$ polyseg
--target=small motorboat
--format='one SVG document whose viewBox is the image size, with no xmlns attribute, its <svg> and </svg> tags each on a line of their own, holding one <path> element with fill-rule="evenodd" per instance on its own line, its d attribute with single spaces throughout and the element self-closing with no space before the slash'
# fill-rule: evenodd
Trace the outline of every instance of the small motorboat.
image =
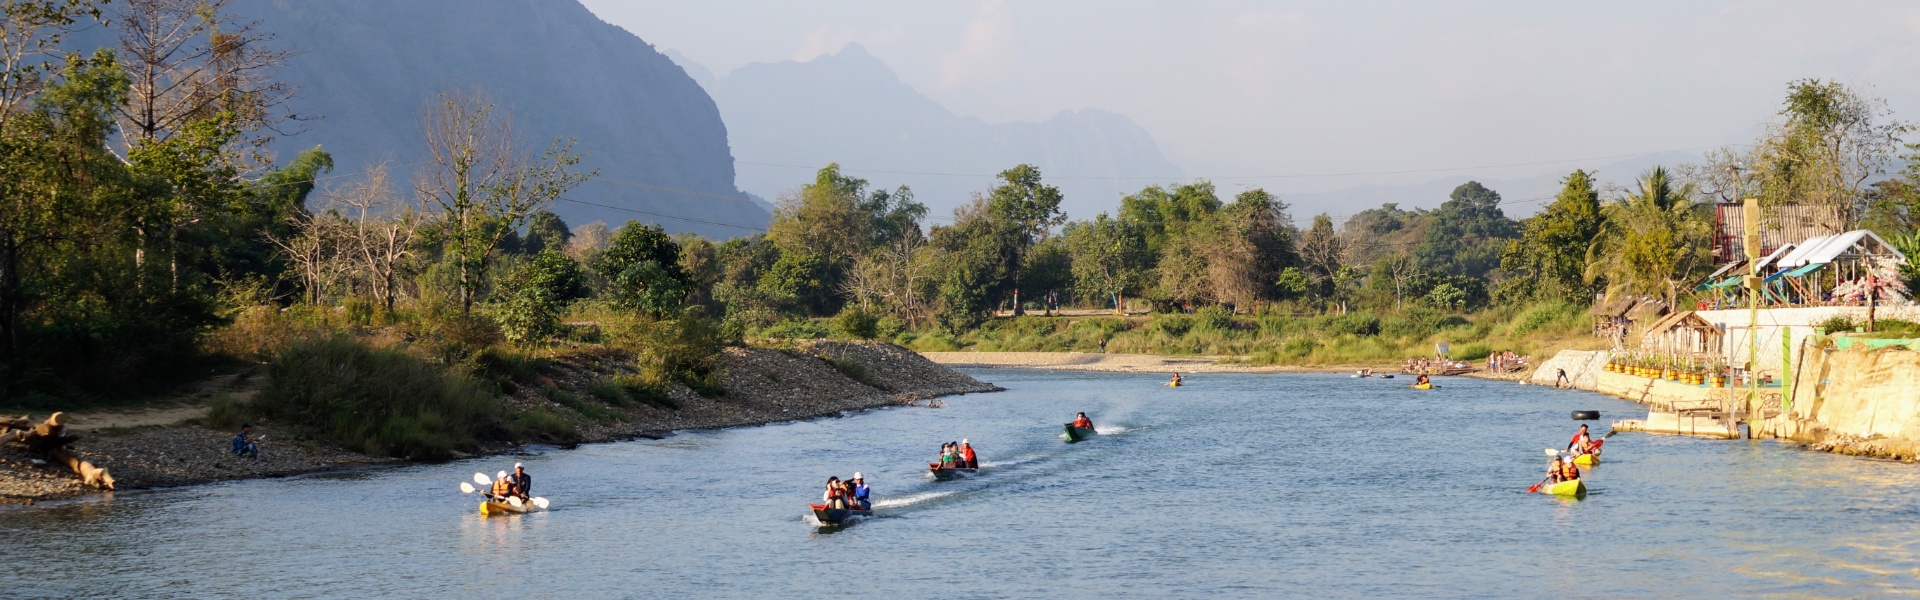
<svg viewBox="0 0 1920 600">
<path fill-rule="evenodd" d="M 1540 490 L 1543 493 L 1557 496 L 1572 497 L 1580 497 L 1586 494 L 1587 490 L 1583 480 L 1575 479 L 1576 480 L 1564 481 L 1543 486 Z"/>
<path fill-rule="evenodd" d="M 1076 427 L 1071 424 L 1065 424 L 1065 438 L 1068 443 L 1072 443 L 1082 441 L 1098 434 L 1093 428 L 1084 428 Z"/>
<path fill-rule="evenodd" d="M 938 463 L 928 463 L 929 472 L 935 480 L 943 481 L 960 478 L 977 474 L 979 468 L 957 467 L 944 467 Z"/>
<path fill-rule="evenodd" d="M 809 504 L 810 509 L 818 522 L 823 525 L 837 525 L 849 523 L 864 518 L 872 516 L 873 512 L 869 510 L 846 508 L 830 508 L 824 504 Z"/>
</svg>

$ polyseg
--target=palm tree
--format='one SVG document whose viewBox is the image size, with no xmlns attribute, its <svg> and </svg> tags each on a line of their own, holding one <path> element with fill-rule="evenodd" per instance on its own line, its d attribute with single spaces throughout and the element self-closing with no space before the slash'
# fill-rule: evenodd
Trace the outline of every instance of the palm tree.
<svg viewBox="0 0 1920 600">
<path fill-rule="evenodd" d="M 1677 186 L 1664 167 L 1656 167 L 1637 180 L 1637 190 L 1602 207 L 1604 221 L 1601 233 L 1588 248 L 1585 278 L 1591 284 L 1604 281 L 1609 296 L 1620 294 L 1664 297 L 1670 307 L 1676 305 L 1680 291 L 1711 263 L 1710 247 L 1711 223 L 1705 212 L 1706 205 L 1696 202 L 1696 188 L 1690 183 Z"/>
</svg>

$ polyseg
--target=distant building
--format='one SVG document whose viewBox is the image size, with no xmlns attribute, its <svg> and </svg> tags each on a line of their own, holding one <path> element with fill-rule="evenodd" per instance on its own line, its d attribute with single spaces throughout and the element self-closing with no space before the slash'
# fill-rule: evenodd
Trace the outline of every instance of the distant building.
<svg viewBox="0 0 1920 600">
<path fill-rule="evenodd" d="M 1845 231 L 1837 207 L 1805 204 L 1792 204 L 1764 208 L 1760 233 L 1763 248 L 1758 253 L 1763 256 L 1773 253 L 1784 245 L 1818 237 L 1839 234 Z M 1713 241 L 1713 255 L 1717 264 L 1724 264 L 1745 259 L 1744 237 L 1745 223 L 1742 204 L 1738 203 L 1719 203 L 1714 205 L 1715 231 Z"/>
</svg>

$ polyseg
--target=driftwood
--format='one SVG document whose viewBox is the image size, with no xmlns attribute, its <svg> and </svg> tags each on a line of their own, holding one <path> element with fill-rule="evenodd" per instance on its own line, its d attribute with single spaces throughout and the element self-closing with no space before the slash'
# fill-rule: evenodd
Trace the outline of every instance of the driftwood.
<svg viewBox="0 0 1920 600">
<path fill-rule="evenodd" d="M 39 425 L 31 425 L 27 416 L 12 418 L 0 417 L 0 444 L 15 443 L 25 446 L 31 453 L 44 457 L 49 461 L 65 465 L 80 476 L 86 485 L 112 490 L 115 485 L 113 477 L 106 470 L 80 458 L 66 448 L 80 437 L 67 434 L 64 413 L 55 412 Z"/>
</svg>

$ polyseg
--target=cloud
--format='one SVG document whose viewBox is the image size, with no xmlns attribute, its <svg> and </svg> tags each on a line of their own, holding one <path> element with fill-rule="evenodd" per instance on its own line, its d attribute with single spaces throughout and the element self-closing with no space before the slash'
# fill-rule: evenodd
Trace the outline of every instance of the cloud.
<svg viewBox="0 0 1920 600">
<path fill-rule="evenodd" d="M 975 16 L 961 36 L 959 44 L 954 50 L 941 54 L 939 61 L 937 84 L 940 88 L 950 90 L 966 85 L 992 81 L 1004 77 L 1015 62 L 1015 28 L 1010 9 L 1004 0 L 986 0 L 981 2 Z"/>
</svg>

